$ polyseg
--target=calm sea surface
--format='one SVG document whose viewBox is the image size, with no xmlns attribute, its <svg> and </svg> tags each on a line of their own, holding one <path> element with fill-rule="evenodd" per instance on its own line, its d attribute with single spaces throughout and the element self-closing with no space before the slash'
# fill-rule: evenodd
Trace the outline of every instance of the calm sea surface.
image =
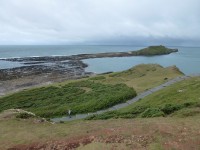
<svg viewBox="0 0 200 150">
<path fill-rule="evenodd" d="M 172 47 L 174 48 L 178 48 L 179 52 L 161 56 L 145 57 L 138 56 L 136 57 L 111 58 L 106 58 L 88 59 L 83 61 L 90 66 L 85 70 L 100 73 L 112 71 L 121 71 L 129 68 L 135 65 L 143 63 L 143 64 L 150 63 L 157 63 L 165 67 L 175 65 L 182 71 L 186 74 L 200 73 L 200 48 L 194 47 Z M 48 46 L 0 46 L 0 58 L 22 57 L 41 56 L 50 56 L 71 55 L 87 53 L 92 53 L 113 52 L 128 51 L 133 50 L 137 50 L 145 47 L 127 46 L 70 46 L 62 45 L 56 46 Z M 0 69 L 10 68 L 22 66 L 22 64 L 15 62 L 0 61 Z"/>
</svg>

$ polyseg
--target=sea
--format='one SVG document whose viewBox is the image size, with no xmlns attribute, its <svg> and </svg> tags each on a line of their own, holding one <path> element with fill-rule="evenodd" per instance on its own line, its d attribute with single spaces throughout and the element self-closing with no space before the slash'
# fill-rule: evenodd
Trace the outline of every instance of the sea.
<svg viewBox="0 0 200 150">
<path fill-rule="evenodd" d="M 141 56 L 125 57 L 105 58 L 85 59 L 84 62 L 88 64 L 86 71 L 97 73 L 113 72 L 125 70 L 139 64 L 146 64 L 150 63 L 159 64 L 165 67 L 176 65 L 181 71 L 187 75 L 200 73 L 200 47 L 191 47 L 171 46 L 167 46 L 170 48 L 177 48 L 179 51 L 176 53 L 172 53 L 168 55 L 154 56 Z M 0 45 L 0 58 L 9 58 L 24 57 L 55 56 L 67 56 L 79 54 L 104 53 L 102 52 L 121 52 L 138 50 L 146 47 L 145 46 L 123 45 L 11 45 Z M 12 62 L 0 60 L 0 69 L 4 69 L 18 67 L 25 65 L 18 62 Z"/>
</svg>

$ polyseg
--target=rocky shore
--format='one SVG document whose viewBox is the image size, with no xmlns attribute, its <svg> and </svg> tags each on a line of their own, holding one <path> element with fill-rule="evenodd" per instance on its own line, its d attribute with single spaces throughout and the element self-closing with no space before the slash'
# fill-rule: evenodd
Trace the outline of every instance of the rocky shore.
<svg viewBox="0 0 200 150">
<path fill-rule="evenodd" d="M 77 77 L 87 75 L 91 73 L 85 73 L 85 67 L 87 67 L 87 64 L 84 64 L 82 61 L 78 60 L 72 60 L 74 61 L 62 62 L 47 62 L 43 63 L 37 62 L 37 64 L 32 62 L 24 63 L 29 65 L 27 66 L 25 66 L 8 69 L 1 69 L 0 72 L 0 81 L 10 80 L 12 79 L 16 79 L 28 76 L 35 75 L 47 74 L 47 75 L 51 74 L 64 75 L 69 77 L 67 78 Z"/>
</svg>

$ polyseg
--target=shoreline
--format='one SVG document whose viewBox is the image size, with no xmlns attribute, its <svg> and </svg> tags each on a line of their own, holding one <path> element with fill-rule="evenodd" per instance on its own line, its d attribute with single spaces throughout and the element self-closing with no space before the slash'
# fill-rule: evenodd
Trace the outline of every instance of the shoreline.
<svg viewBox="0 0 200 150">
<path fill-rule="evenodd" d="M 89 66 L 81 60 L 87 59 L 98 58 L 126 57 L 139 56 L 146 56 L 165 55 L 179 51 L 176 49 L 170 49 L 163 46 L 151 46 L 137 51 L 121 52 L 98 53 L 96 54 L 82 54 L 67 56 L 58 56 L 36 57 L 12 58 L 4 59 L 0 59 L 1 60 L 13 62 L 19 62 L 25 65 L 24 66 L 7 69 L 0 69 L 0 97 L 10 92 L 14 92 L 28 88 L 37 86 L 44 85 L 48 83 L 62 82 L 66 80 L 78 79 L 96 74 L 93 72 L 88 72 L 84 69 Z"/>
</svg>

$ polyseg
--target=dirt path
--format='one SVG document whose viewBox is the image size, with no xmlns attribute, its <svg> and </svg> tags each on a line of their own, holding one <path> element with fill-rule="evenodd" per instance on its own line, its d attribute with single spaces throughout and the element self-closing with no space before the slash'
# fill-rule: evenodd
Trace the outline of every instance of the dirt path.
<svg viewBox="0 0 200 150">
<path fill-rule="evenodd" d="M 64 116 L 60 118 L 53 118 L 50 120 L 55 122 L 66 121 L 71 121 L 81 119 L 83 119 L 89 116 L 97 114 L 101 114 L 105 112 L 116 110 L 123 108 L 143 98 L 155 92 L 160 90 L 173 84 L 184 80 L 192 77 L 200 76 L 200 74 L 194 74 L 189 76 L 184 76 L 173 78 L 175 79 L 170 80 L 165 83 L 151 89 L 145 91 L 141 93 L 137 96 L 134 98 L 130 100 L 125 102 L 125 103 L 118 104 L 109 108 L 105 110 L 101 110 L 93 113 L 81 114 L 74 115 L 69 118 L 68 116 Z"/>
</svg>

